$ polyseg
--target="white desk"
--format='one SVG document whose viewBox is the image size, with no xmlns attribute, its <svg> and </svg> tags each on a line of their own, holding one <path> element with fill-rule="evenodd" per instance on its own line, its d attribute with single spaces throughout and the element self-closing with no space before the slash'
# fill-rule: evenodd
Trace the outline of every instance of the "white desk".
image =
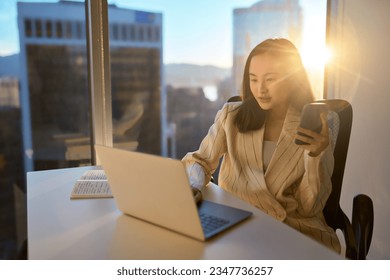
<svg viewBox="0 0 390 280">
<path fill-rule="evenodd" d="M 269 216 L 223 191 L 215 185 L 210 186 L 205 194 L 206 199 L 252 211 L 253 215 L 250 219 L 238 225 L 207 242 L 201 242 L 125 215 L 117 210 L 114 199 L 96 199 L 70 200 L 70 193 L 76 180 L 87 170 L 94 167 L 82 167 L 76 168 L 31 172 L 27 174 L 28 221 L 28 241 L 29 259 L 241 259 L 340 259 L 340 256 L 284 224 L 275 220 Z"/>
</svg>

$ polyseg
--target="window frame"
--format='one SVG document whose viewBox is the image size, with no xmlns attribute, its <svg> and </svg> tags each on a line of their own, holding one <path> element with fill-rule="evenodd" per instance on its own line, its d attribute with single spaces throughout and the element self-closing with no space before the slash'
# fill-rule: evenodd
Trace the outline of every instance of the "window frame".
<svg viewBox="0 0 390 280">
<path fill-rule="evenodd" d="M 88 70 L 88 87 L 90 99 L 91 155 L 91 161 L 92 165 L 99 165 L 100 163 L 96 155 L 95 145 L 101 145 L 111 147 L 113 146 L 112 124 L 112 115 L 111 84 L 110 61 L 109 36 L 108 13 L 108 5 L 107 0 L 96 1 L 92 0 L 85 0 L 86 18 L 86 30 L 87 48 Z"/>
</svg>

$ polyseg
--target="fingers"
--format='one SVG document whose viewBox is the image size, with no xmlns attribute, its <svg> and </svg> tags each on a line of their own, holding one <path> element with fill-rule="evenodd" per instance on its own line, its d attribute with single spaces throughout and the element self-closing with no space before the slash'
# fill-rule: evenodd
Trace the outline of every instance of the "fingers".
<svg viewBox="0 0 390 280">
<path fill-rule="evenodd" d="M 299 140 L 305 143 L 307 143 L 303 145 L 310 145 L 315 143 L 314 137 L 309 135 L 310 134 L 305 132 L 307 131 L 297 129 L 297 134 L 294 135 L 295 139 Z"/>
<path fill-rule="evenodd" d="M 197 203 L 201 202 L 202 198 L 202 194 L 200 190 L 196 188 L 192 187 L 191 189 L 194 197 L 195 202 Z"/>
<path fill-rule="evenodd" d="M 300 127 L 298 127 L 297 130 L 297 132 L 301 132 L 300 133 L 305 135 L 309 137 L 310 138 L 316 138 L 319 134 L 316 132 L 312 131 L 312 130 Z"/>
<path fill-rule="evenodd" d="M 306 145 L 302 145 L 302 149 L 303 148 L 309 151 L 311 156 L 318 156 L 329 144 L 329 134 L 327 120 L 327 114 L 321 114 L 321 118 L 322 128 L 320 133 L 317 133 L 311 130 L 300 127 L 297 128 L 297 132 L 294 139 L 300 140 L 306 143 Z"/>
<path fill-rule="evenodd" d="M 321 134 L 324 135 L 324 136 L 329 134 L 329 129 L 328 125 L 327 112 L 321 112 L 320 117 L 322 125 Z"/>
</svg>

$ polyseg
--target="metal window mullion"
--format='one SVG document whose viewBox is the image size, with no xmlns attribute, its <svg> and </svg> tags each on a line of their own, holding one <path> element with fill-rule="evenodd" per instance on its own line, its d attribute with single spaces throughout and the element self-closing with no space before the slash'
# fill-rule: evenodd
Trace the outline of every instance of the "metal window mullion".
<svg viewBox="0 0 390 280">
<path fill-rule="evenodd" d="M 113 147 L 112 120 L 111 88 L 110 59 L 108 21 L 108 9 L 107 0 L 86 0 L 86 21 L 87 43 L 89 86 L 89 91 L 91 102 L 90 106 L 91 124 L 91 137 L 92 141 L 91 148 L 91 159 L 93 164 L 100 164 L 96 156 L 94 144 Z"/>
</svg>

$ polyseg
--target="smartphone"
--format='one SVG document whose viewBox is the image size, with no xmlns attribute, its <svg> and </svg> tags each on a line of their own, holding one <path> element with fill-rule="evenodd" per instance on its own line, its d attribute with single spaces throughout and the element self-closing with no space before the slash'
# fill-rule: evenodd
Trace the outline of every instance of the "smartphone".
<svg viewBox="0 0 390 280">
<path fill-rule="evenodd" d="M 317 133 L 321 133 L 322 125 L 320 115 L 322 112 L 326 112 L 328 111 L 328 107 L 326 103 L 318 102 L 313 102 L 315 103 L 310 103 L 305 105 L 303 108 L 301 115 L 300 127 L 308 129 L 313 131 Z M 297 139 L 295 139 L 295 143 L 298 145 L 306 145 L 307 143 Z M 298 133 L 299 135 L 303 135 L 308 136 L 304 134 L 299 132 Z"/>
</svg>

